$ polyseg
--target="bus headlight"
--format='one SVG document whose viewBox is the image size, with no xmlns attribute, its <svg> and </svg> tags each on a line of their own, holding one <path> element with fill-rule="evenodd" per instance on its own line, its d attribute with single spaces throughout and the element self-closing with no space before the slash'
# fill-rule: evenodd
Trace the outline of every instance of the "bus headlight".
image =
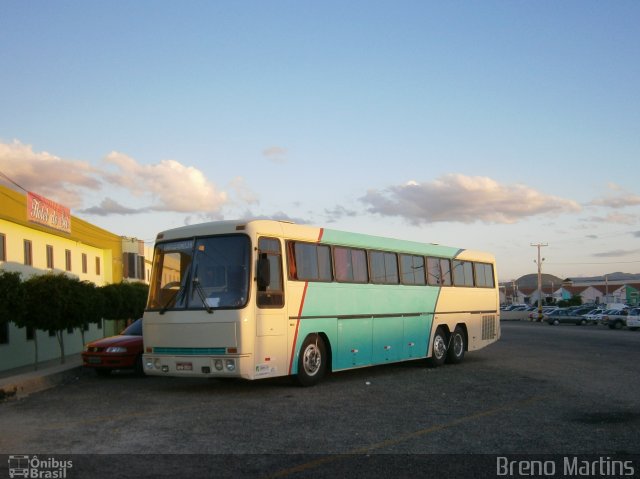
<svg viewBox="0 0 640 479">
<path fill-rule="evenodd" d="M 231 359 L 227 359 L 226 362 L 226 369 L 229 371 L 234 371 L 236 366 L 235 364 L 235 360 Z"/>
<path fill-rule="evenodd" d="M 216 359 L 214 363 L 214 366 L 217 371 L 222 371 L 223 369 L 223 361 L 220 359 Z"/>
</svg>

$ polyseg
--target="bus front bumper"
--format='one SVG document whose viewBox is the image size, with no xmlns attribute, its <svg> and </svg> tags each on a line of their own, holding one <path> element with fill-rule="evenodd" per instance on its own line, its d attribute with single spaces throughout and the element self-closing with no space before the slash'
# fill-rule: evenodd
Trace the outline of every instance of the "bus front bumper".
<svg viewBox="0 0 640 479">
<path fill-rule="evenodd" d="M 150 354 L 144 354 L 143 359 L 144 371 L 146 375 L 165 376 L 194 377 L 249 377 L 245 372 L 251 370 L 251 359 L 248 355 L 244 356 L 237 355 L 220 357 L 166 356 Z"/>
</svg>

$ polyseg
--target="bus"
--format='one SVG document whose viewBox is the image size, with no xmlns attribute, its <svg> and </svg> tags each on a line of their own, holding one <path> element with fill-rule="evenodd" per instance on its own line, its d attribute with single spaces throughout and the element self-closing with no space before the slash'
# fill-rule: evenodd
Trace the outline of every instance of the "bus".
<svg viewBox="0 0 640 479">
<path fill-rule="evenodd" d="M 216 221 L 159 232 L 155 243 L 149 295 L 143 318 L 144 368 L 146 375 L 254 379 L 293 375 L 302 386 L 314 385 L 330 372 L 409 360 L 425 359 L 430 366 L 461 362 L 466 352 L 478 350 L 500 339 L 499 294 L 494 256 L 488 253 L 438 245 L 347 232 L 276 220 Z"/>
</svg>

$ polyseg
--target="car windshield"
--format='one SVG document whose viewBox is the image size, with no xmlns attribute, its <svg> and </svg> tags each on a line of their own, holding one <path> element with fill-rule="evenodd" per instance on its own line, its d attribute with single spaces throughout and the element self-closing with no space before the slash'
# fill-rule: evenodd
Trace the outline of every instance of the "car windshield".
<svg viewBox="0 0 640 479">
<path fill-rule="evenodd" d="M 245 307 L 248 298 L 250 262 L 251 251 L 249 238 L 245 235 L 225 235 L 219 236 L 182 240 L 157 244 L 155 248 L 153 266 L 148 305 L 148 309 L 164 311 L 170 309 L 225 309 Z"/>
<path fill-rule="evenodd" d="M 138 319 L 135 321 L 126 328 L 121 332 L 121 335 L 140 336 L 142 336 L 142 319 Z"/>
</svg>

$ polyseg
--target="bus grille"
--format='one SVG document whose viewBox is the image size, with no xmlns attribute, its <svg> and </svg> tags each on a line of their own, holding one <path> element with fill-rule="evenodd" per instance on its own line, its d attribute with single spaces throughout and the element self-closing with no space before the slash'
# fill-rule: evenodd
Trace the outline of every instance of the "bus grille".
<svg viewBox="0 0 640 479">
<path fill-rule="evenodd" d="M 226 352 L 226 348 L 188 348 L 166 347 L 153 347 L 153 354 L 181 355 L 179 356 L 192 355 L 224 355 Z"/>
<path fill-rule="evenodd" d="M 488 340 L 495 339 L 496 335 L 496 315 L 487 315 L 482 317 L 482 340 Z"/>
</svg>

